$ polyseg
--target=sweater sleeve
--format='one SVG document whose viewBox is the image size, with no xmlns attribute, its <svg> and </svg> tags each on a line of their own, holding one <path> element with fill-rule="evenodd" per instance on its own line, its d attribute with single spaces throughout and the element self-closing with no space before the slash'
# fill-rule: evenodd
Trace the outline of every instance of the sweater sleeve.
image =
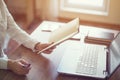
<svg viewBox="0 0 120 80">
<path fill-rule="evenodd" d="M 1 49 L 0 51 L 0 55 L 1 53 L 0 58 L 0 69 L 7 69 L 8 58 Z"/>
<path fill-rule="evenodd" d="M 8 59 L 4 58 L 5 57 L 0 57 L 0 69 L 7 69 L 7 65 Z"/>
<path fill-rule="evenodd" d="M 20 44 L 22 44 L 26 47 L 31 49 L 34 50 L 35 43 L 36 44 L 39 42 L 35 40 L 30 37 L 29 34 L 28 34 L 18 26 L 9 12 L 7 8 L 6 9 L 7 20 L 7 24 L 8 28 L 7 26 L 7 31 L 11 38 L 15 40 Z"/>
</svg>

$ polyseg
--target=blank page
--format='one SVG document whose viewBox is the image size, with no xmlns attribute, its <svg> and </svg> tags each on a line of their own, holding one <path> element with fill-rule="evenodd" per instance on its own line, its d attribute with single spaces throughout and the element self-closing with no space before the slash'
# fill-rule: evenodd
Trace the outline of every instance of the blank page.
<svg viewBox="0 0 120 80">
<path fill-rule="evenodd" d="M 56 42 L 68 36 L 73 33 L 78 32 L 79 24 L 79 18 L 77 18 L 63 25 L 59 28 L 52 32 L 50 36 L 49 42 Z"/>
</svg>

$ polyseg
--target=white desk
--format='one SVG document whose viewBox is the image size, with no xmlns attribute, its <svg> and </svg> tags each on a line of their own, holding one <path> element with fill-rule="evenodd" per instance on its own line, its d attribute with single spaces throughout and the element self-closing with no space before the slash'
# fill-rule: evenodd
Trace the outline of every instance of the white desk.
<svg viewBox="0 0 120 80">
<path fill-rule="evenodd" d="M 41 31 L 46 28 L 52 30 L 53 30 L 59 27 L 64 24 L 66 23 L 55 22 L 49 21 L 43 21 L 31 35 L 31 37 L 35 38 L 35 39 L 40 41 L 43 42 L 48 42 L 45 40 L 48 40 L 50 33 L 51 32 L 49 32 Z M 79 34 L 76 35 L 72 38 L 78 39 L 82 39 L 80 40 L 84 42 L 85 35 L 86 37 L 87 35 L 90 31 L 100 31 L 111 32 L 115 34 L 115 37 L 119 31 L 115 30 L 105 29 L 101 28 L 97 28 L 93 26 L 90 26 L 80 25 Z"/>
<path fill-rule="evenodd" d="M 80 77 L 75 77 L 77 76 L 73 77 L 69 76 L 61 75 L 58 74 L 56 69 L 57 69 L 58 66 L 62 57 L 64 54 L 64 50 L 66 49 L 67 45 L 71 44 L 73 41 L 76 41 L 74 40 L 70 40 L 66 41 L 58 46 L 53 52 L 53 53 L 49 55 L 43 54 L 42 55 L 49 60 L 50 60 L 53 65 L 52 65 L 54 68 L 52 73 L 51 74 L 54 72 L 57 73 L 53 75 L 55 76 L 59 79 L 56 80 L 67 80 L 74 79 L 72 80 L 77 79 L 82 80 L 84 79 Z M 43 21 L 38 27 L 31 35 L 32 38 L 33 36 L 33 38 L 42 42 L 47 42 L 47 41 L 49 37 L 50 33 L 49 31 L 47 32 L 42 31 L 44 28 L 43 27 L 50 29 L 53 27 L 59 27 L 65 23 L 52 22 L 50 21 Z M 84 38 L 88 33 L 89 31 L 93 31 L 97 30 L 102 31 L 112 32 L 115 33 L 115 37 L 118 32 L 119 31 L 114 30 L 111 30 L 99 28 L 92 27 L 81 25 L 80 26 L 80 33 L 73 37 L 76 38 L 80 39 L 81 43 L 83 41 L 84 43 Z M 95 80 L 93 79 L 87 78 L 85 79 L 83 80 Z M 55 29 L 57 28 L 54 28 L 51 30 Z"/>
<path fill-rule="evenodd" d="M 64 53 L 63 52 L 65 49 L 67 45 L 68 44 L 72 42 L 74 40 L 68 40 L 70 41 L 66 41 L 58 46 L 56 48 L 53 52 L 54 53 L 48 54 L 46 54 L 38 55 L 33 52 L 29 49 L 25 48 L 26 47 L 21 46 L 18 48 L 12 53 L 8 54 L 8 57 L 12 59 L 17 59 L 21 58 L 21 57 L 27 61 L 31 64 L 31 69 L 29 73 L 25 76 L 21 76 L 17 75 L 10 71 L 6 70 L 0 70 L 0 80 L 16 80 L 14 79 L 19 80 L 95 80 L 97 79 L 86 78 L 82 77 L 74 76 L 61 75 L 57 73 L 57 69 L 61 59 Z M 47 35 L 50 33 L 48 32 L 44 32 L 45 34 L 41 34 L 41 29 L 44 25 L 48 25 L 49 24 L 50 26 L 55 25 L 61 25 L 61 23 L 52 22 L 46 21 L 44 21 L 31 35 L 31 37 L 34 37 L 36 39 L 40 39 L 44 42 L 43 38 L 46 38 L 47 39 L 45 35 L 46 34 Z M 81 32 L 81 34 L 83 30 L 81 29 L 82 30 Z"/>
</svg>

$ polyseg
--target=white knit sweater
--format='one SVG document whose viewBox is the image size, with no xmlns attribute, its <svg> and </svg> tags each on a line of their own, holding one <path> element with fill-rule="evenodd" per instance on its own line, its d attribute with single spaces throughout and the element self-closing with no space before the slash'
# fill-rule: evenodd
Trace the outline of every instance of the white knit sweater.
<svg viewBox="0 0 120 80">
<path fill-rule="evenodd" d="M 0 0 L 0 69 L 7 69 L 7 61 L 8 61 L 7 57 L 4 52 L 3 50 L 7 44 L 6 43 L 6 36 L 9 35 L 10 37 L 11 38 L 15 40 L 20 44 L 22 44 L 26 47 L 31 49 L 34 50 L 34 47 L 35 45 L 38 41 L 33 40 L 25 31 L 21 30 L 17 24 L 15 22 L 13 18 L 9 12 L 3 0 Z"/>
</svg>

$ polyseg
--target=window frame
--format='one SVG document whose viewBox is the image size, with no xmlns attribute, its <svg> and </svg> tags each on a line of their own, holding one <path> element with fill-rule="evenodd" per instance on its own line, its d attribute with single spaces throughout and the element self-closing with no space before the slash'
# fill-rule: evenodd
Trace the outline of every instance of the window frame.
<svg viewBox="0 0 120 80">
<path fill-rule="evenodd" d="M 60 9 L 64 11 L 69 11 L 81 13 L 86 13 L 100 15 L 108 15 L 109 4 L 109 0 L 104 0 L 103 5 L 102 7 L 89 6 L 83 5 L 73 4 L 69 3 L 69 0 L 60 0 Z"/>
</svg>

